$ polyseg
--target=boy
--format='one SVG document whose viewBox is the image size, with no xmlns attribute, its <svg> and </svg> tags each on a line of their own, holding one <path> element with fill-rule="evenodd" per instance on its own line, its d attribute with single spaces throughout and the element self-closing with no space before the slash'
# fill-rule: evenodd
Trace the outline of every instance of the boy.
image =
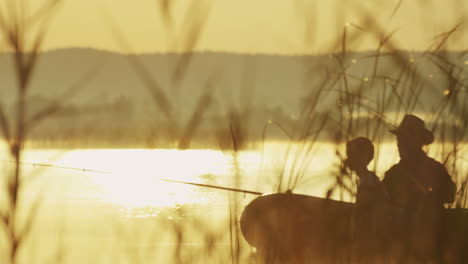
<svg viewBox="0 0 468 264">
<path fill-rule="evenodd" d="M 357 191 L 356 203 L 358 208 L 368 208 L 385 199 L 385 193 L 384 188 L 378 177 L 371 171 L 369 171 L 367 167 L 374 157 L 374 147 L 371 141 L 364 137 L 359 137 L 349 141 L 346 145 L 346 149 L 347 159 L 344 164 L 350 169 L 355 172 L 359 178 L 358 190 Z"/>
<path fill-rule="evenodd" d="M 384 244 L 385 231 L 382 227 L 385 221 L 386 200 L 386 193 L 382 184 L 374 172 L 369 171 L 367 167 L 374 157 L 374 147 L 372 143 L 369 139 L 363 137 L 359 137 L 349 141 L 346 145 L 346 151 L 347 157 L 345 164 L 349 169 L 355 172 L 359 178 L 356 200 L 355 222 L 356 256 L 359 263 L 376 263 L 378 258 L 382 254 L 385 247 Z"/>
</svg>

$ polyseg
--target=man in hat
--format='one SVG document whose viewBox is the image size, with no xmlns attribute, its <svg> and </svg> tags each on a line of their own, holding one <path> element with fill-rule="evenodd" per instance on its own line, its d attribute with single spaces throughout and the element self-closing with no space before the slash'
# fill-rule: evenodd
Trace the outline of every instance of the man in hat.
<svg viewBox="0 0 468 264">
<path fill-rule="evenodd" d="M 456 189 L 455 185 L 443 164 L 427 156 L 421 147 L 431 144 L 434 140 L 434 134 L 426 128 L 424 121 L 413 115 L 406 115 L 398 128 L 390 132 L 396 135 L 400 161 L 386 172 L 382 182 L 388 193 L 392 204 L 401 209 L 398 224 L 400 232 L 395 233 L 396 239 L 408 256 L 422 261 L 441 257 L 440 247 L 443 243 L 442 227 L 444 222 L 443 213 L 444 204 L 453 202 Z"/>
<path fill-rule="evenodd" d="M 415 209 L 425 206 L 430 205 L 440 208 L 446 203 L 453 203 L 455 194 L 455 185 L 443 164 L 427 156 L 421 147 L 431 144 L 434 140 L 434 134 L 426 128 L 424 121 L 413 115 L 405 115 L 403 120 L 396 130 L 390 131 L 397 136 L 397 142 L 400 159 L 399 163 L 390 168 L 386 173 L 382 182 L 386 188 L 392 202 L 397 206 L 402 208 Z"/>
</svg>

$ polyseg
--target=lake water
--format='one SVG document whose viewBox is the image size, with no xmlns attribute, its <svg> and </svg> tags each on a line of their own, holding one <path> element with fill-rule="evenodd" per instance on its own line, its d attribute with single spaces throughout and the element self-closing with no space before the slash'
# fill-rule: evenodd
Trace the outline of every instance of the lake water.
<svg viewBox="0 0 468 264">
<path fill-rule="evenodd" d="M 25 185 L 22 192 L 22 216 L 36 200 L 40 205 L 34 230 L 25 246 L 21 260 L 25 263 L 32 263 L 30 259 L 41 260 L 33 263 L 51 263 L 48 259 L 62 259 L 61 263 L 154 263 L 170 263 L 174 258 L 172 252 L 178 242 L 174 240 L 175 222 L 188 220 L 183 233 L 188 234 L 181 243 L 186 247 L 202 247 L 206 234 L 225 233 L 233 198 L 233 192 L 163 181 L 165 179 L 229 187 L 265 193 L 275 192 L 281 175 L 283 175 L 283 190 L 287 189 L 288 180 L 301 176 L 293 192 L 323 197 L 327 190 L 335 181 L 334 177 L 339 161 L 336 155 L 334 145 L 323 143 L 318 144 L 310 151 L 305 151 L 301 146 L 276 142 L 270 142 L 257 149 L 241 152 L 237 157 L 232 153 L 215 150 L 129 149 L 66 150 L 48 149 L 26 150 L 23 167 Z M 379 176 L 399 159 L 395 144 L 383 144 L 376 168 Z M 238 193 L 235 198 L 238 203 L 238 218 L 241 208 L 257 196 Z M 1 157 L 4 176 L 14 168 L 7 154 Z M 217 240 L 218 249 L 228 252 L 229 244 L 225 237 Z M 459 172 L 468 173 L 468 161 L 459 163 Z M 45 167 L 37 164 L 50 164 L 58 167 Z M 353 200 L 350 196 L 344 195 L 344 200 Z M 336 192 L 334 198 L 341 198 Z M 435 146 L 433 153 L 438 153 Z"/>
</svg>

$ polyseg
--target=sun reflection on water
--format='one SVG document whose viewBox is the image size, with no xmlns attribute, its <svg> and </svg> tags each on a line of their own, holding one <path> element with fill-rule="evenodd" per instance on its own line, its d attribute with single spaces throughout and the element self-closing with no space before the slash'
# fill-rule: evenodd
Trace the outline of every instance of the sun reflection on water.
<svg viewBox="0 0 468 264">
<path fill-rule="evenodd" d="M 67 170 L 60 167 L 39 167 L 24 164 L 25 175 L 47 177 L 42 181 L 35 181 L 36 185 L 30 185 L 26 192 L 33 200 L 40 187 L 40 182 L 46 182 L 48 186 L 46 194 L 53 203 L 97 205 L 121 211 L 125 215 L 136 217 L 148 217 L 157 216 L 163 210 L 170 210 L 182 207 L 196 207 L 200 205 L 212 207 L 227 208 L 229 201 L 228 192 L 190 185 L 161 181 L 164 179 L 229 187 L 265 193 L 275 192 L 281 174 L 285 177 L 283 182 L 287 182 L 288 177 L 304 172 L 304 177 L 292 191 L 297 193 L 322 197 L 326 194 L 327 189 L 335 183 L 334 173 L 337 165 L 336 146 L 325 143 L 318 144 L 310 159 L 305 160 L 304 166 L 294 166 L 297 156 L 302 148 L 289 148 L 289 144 L 270 142 L 260 149 L 240 152 L 238 159 L 239 171 L 235 167 L 233 153 L 211 150 L 137 149 L 105 149 L 59 150 L 38 149 L 25 151 L 24 162 L 32 161 L 40 163 L 91 170 L 87 171 Z M 398 152 L 394 142 L 380 145 L 380 151 L 376 158 L 377 163 L 371 163 L 370 167 L 382 179 L 385 171 L 398 161 Z M 443 159 L 438 156 L 440 145 L 433 144 L 428 154 L 439 160 Z M 461 175 L 468 169 L 468 161 L 457 164 Z M 3 167 L 12 169 L 13 163 L 6 162 Z M 246 196 L 245 201 L 253 200 L 253 196 Z M 242 175 L 240 179 L 236 176 L 238 172 Z M 111 172 L 101 173 L 94 171 Z M 462 149 L 466 150 L 465 144 Z"/>
<path fill-rule="evenodd" d="M 229 184 L 228 178 L 233 171 L 232 157 L 224 154 L 220 151 L 210 150 L 184 150 L 162 149 L 154 150 L 134 149 L 130 150 L 79 150 L 67 152 L 59 161 L 63 164 L 71 164 L 96 170 L 108 171 L 113 173 L 92 173 L 89 178 L 99 189 L 101 200 L 122 206 L 126 210 L 138 210 L 145 207 L 175 207 L 182 204 L 214 203 L 219 201 L 213 194 L 213 190 L 182 184 L 165 182 L 160 179 L 165 179 L 197 183 L 214 184 Z M 255 153 L 247 153 L 242 156 L 242 166 L 257 166 L 260 156 Z"/>
</svg>

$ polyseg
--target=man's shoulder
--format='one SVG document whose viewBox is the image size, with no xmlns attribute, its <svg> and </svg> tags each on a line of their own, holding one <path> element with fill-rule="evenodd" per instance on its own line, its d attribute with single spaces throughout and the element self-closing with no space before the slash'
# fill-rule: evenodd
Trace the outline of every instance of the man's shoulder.
<svg viewBox="0 0 468 264">
<path fill-rule="evenodd" d="M 390 185 L 394 186 L 399 185 L 406 181 L 406 177 L 404 176 L 408 173 L 405 172 L 407 168 L 400 162 L 396 164 L 391 167 L 386 171 L 382 180 L 382 184 L 388 187 Z"/>
<path fill-rule="evenodd" d="M 426 155 L 425 163 L 424 165 L 432 167 L 443 168 L 445 168 L 445 166 L 440 162 L 431 157 L 427 156 Z"/>
<path fill-rule="evenodd" d="M 438 161 L 431 157 L 427 156 L 426 157 L 420 166 L 427 172 L 443 175 L 448 174 L 447 170 L 444 164 Z"/>
<path fill-rule="evenodd" d="M 404 166 L 401 163 L 401 161 L 396 164 L 395 164 L 388 169 L 385 173 L 385 175 L 386 177 L 390 175 L 395 175 L 396 173 L 399 174 L 398 172 L 403 169 Z"/>
</svg>

